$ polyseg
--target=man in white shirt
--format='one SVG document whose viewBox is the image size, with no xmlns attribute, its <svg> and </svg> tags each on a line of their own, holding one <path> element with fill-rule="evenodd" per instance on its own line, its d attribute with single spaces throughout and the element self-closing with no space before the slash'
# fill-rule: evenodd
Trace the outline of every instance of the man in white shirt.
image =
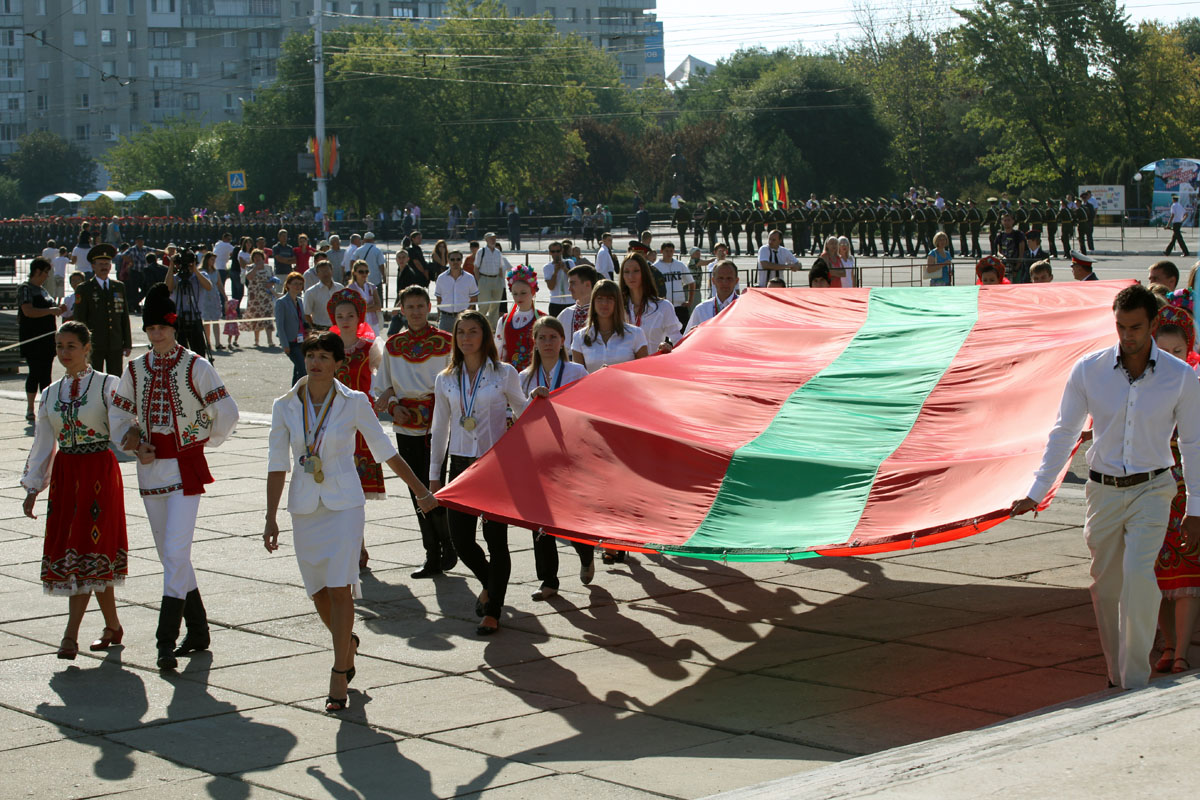
<svg viewBox="0 0 1200 800">
<path fill-rule="evenodd" d="M 375 234 L 369 231 L 362 236 L 362 245 L 355 250 L 354 260 L 362 260 L 367 262 L 369 270 L 368 281 L 382 288 L 386 285 L 387 278 L 386 269 L 386 260 L 381 250 L 374 244 Z"/>
<path fill-rule="evenodd" d="M 345 273 L 345 263 L 344 259 L 348 251 L 342 248 L 340 237 L 336 234 L 329 236 L 330 249 L 326 253 L 332 268 L 332 274 L 334 282 L 344 283 Z"/>
<path fill-rule="evenodd" d="M 505 275 L 511 267 L 497 244 L 495 232 L 486 232 L 485 237 L 485 246 L 478 250 L 475 259 L 475 277 L 478 287 L 478 300 L 494 334 L 499 319 L 501 302 L 506 299 Z"/>
<path fill-rule="evenodd" d="M 601 244 L 596 254 L 595 269 L 602 275 L 611 280 L 615 280 L 614 276 L 619 272 L 619 265 L 615 256 L 612 251 L 613 241 L 611 233 L 606 231 L 601 235 Z"/>
<path fill-rule="evenodd" d="M 1169 210 L 1169 224 L 1172 230 L 1172 237 L 1163 255 L 1170 256 L 1177 241 L 1184 257 L 1189 256 L 1189 251 L 1181 233 L 1181 228 L 1187 214 L 1187 210 L 1180 202 L 1178 195 L 1172 195 L 1172 203 Z"/>
<path fill-rule="evenodd" d="M 464 311 L 474 309 L 478 301 L 480 292 L 475 277 L 463 270 L 463 254 L 458 250 L 449 252 L 449 268 L 438 276 L 435 282 L 435 292 L 439 315 L 439 328 L 449 333 L 453 332 L 454 323 L 458 315 Z"/>
<path fill-rule="evenodd" d="M 217 270 L 223 286 L 227 276 L 229 265 L 229 260 L 235 249 L 231 242 L 232 235 L 230 231 L 225 231 L 222 235 L 220 240 L 213 245 L 212 251 L 216 257 L 215 264 Z"/>
<path fill-rule="evenodd" d="M 696 290 L 694 277 L 685 263 L 674 258 L 674 242 L 667 240 L 660 247 L 660 258 L 652 265 L 663 277 L 666 283 L 666 298 L 674 307 L 681 326 L 687 324 L 693 296 Z"/>
<path fill-rule="evenodd" d="M 549 315 L 556 317 L 572 304 L 572 298 L 568 285 L 568 272 L 574 265 L 573 260 L 565 257 L 562 242 L 554 239 L 550 244 L 548 250 L 551 260 L 543 268 L 543 280 L 551 294 L 549 302 Z"/>
<path fill-rule="evenodd" d="M 357 233 L 350 235 L 349 245 L 346 249 L 346 253 L 343 260 L 344 269 L 348 270 L 356 258 L 357 251 L 361 244 L 362 240 L 361 236 Z"/>
<path fill-rule="evenodd" d="M 304 291 L 303 298 L 303 308 L 306 324 L 312 329 L 328 330 L 333 324 L 328 312 L 327 304 L 334 293 L 344 288 L 342 284 L 332 280 L 332 265 L 328 260 L 322 259 L 317 261 L 312 271 L 315 272 L 318 282 Z"/>
<path fill-rule="evenodd" d="M 670 208 L 673 210 L 678 210 L 680 205 L 683 200 L 682 196 L 677 192 L 675 192 L 670 199 Z"/>
<path fill-rule="evenodd" d="M 1075 363 L 1065 389 L 1057 420 L 1027 496 L 1013 502 L 1010 513 L 1013 517 L 1037 509 L 1067 465 L 1089 414 L 1093 420 L 1093 443 L 1086 456 L 1089 469 L 1084 533 L 1091 555 L 1091 594 L 1110 685 L 1134 688 L 1147 685 L 1161 595 L 1153 569 L 1164 539 L 1177 484 L 1171 470 L 1174 460 L 1170 444 L 1173 431 L 1177 431 L 1187 491 L 1187 511 L 1181 525 L 1184 548 L 1200 543 L 1200 382 L 1189 365 L 1158 349 L 1151 332 L 1158 306 L 1154 294 L 1139 284 L 1122 289 L 1113 305 L 1119 345 L 1086 355 Z"/>
<path fill-rule="evenodd" d="M 769 235 L 767 244 L 760 248 L 758 255 L 759 268 L 757 272 L 756 287 L 765 288 L 770 279 L 783 279 L 783 270 L 793 270 L 799 268 L 799 262 L 789 249 L 782 246 L 782 233 L 778 230 L 772 230 Z"/>
<path fill-rule="evenodd" d="M 712 271 L 712 284 L 715 291 L 715 296 L 698 304 L 693 311 L 684 331 L 685 335 L 693 329 L 714 317 L 737 300 L 739 295 L 736 289 L 738 278 L 736 263 L 729 260 L 721 260 L 715 265 Z"/>
</svg>

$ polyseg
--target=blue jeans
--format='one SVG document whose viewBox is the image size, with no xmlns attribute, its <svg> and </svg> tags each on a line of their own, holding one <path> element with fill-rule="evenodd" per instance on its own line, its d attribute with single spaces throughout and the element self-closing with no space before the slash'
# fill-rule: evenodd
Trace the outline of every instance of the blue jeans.
<svg viewBox="0 0 1200 800">
<path fill-rule="evenodd" d="M 292 381 L 293 386 L 303 377 L 307 374 L 303 355 L 300 344 L 294 342 L 289 344 L 289 348 L 287 355 L 292 362 L 293 366 Z"/>
</svg>

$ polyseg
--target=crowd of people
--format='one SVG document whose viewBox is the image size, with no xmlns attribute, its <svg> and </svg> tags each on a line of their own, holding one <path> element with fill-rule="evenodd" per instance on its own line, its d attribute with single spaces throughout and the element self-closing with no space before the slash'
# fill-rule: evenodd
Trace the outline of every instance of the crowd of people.
<svg viewBox="0 0 1200 800">
<path fill-rule="evenodd" d="M 212 480 L 204 454 L 229 436 L 238 420 L 237 406 L 206 353 L 237 346 L 242 331 L 276 337 L 292 368 L 272 409 L 263 546 L 273 553 L 279 546 L 278 514 L 285 484 L 295 552 L 303 583 L 331 637 L 332 661 L 327 711 L 346 709 L 357 649 L 353 605 L 370 558 L 365 539 L 365 501 L 385 496 L 384 466 L 404 483 L 419 520 L 425 558 L 414 579 L 433 578 L 463 562 L 478 583 L 476 633 L 487 637 L 500 629 L 511 570 L 507 524 L 439 507 L 434 494 L 487 452 L 531 403 L 602 368 L 672 351 L 680 338 L 738 302 L 742 279 L 724 240 L 679 260 L 671 239 L 655 245 L 648 230 L 621 250 L 604 230 L 593 255 L 571 240 L 551 240 L 543 268 L 511 263 L 491 231 L 462 251 L 438 240 L 426 259 L 418 229 L 394 255 L 397 304 L 390 310 L 383 297 L 390 265 L 370 233 L 315 243 L 280 229 L 271 242 L 223 233 L 210 247 L 152 249 L 137 235 L 131 245 L 95 244 L 76 260 L 71 304 L 46 288 L 55 268 L 49 257 L 36 257 L 20 295 L 21 338 L 30 367 L 27 391 L 35 438 L 24 476 L 26 514 L 33 516 L 37 494 L 50 488 L 42 579 L 48 592 L 70 596 L 70 616 L 58 655 L 69 660 L 78 653 L 79 623 L 93 592 L 106 621 L 95 651 L 120 643 L 123 633 L 112 592 L 129 572 L 122 480 L 112 449 L 135 456 L 139 487 L 164 571 L 157 641 L 160 669 L 176 669 L 179 657 L 209 647 L 207 619 L 189 552 L 200 498 Z M 1174 496 L 1178 512 L 1157 528 L 1164 637 L 1173 651 L 1163 670 L 1187 669 L 1186 648 L 1200 605 L 1200 536 L 1189 537 L 1182 470 L 1168 486 L 1158 448 L 1147 456 L 1155 493 Z M 771 229 L 748 281 L 767 290 L 788 285 L 801 272 L 811 288 L 856 286 L 857 276 L 849 237 L 828 235 L 810 266 L 800 264 L 806 250 L 785 248 L 782 229 Z M 1150 268 L 1155 309 L 1142 323 L 1159 337 L 1151 353 L 1176 352 L 1196 364 L 1192 300 L 1198 268 L 1181 288 L 1177 266 L 1161 260 Z M 1035 228 L 1022 232 L 1009 212 L 1000 214 L 993 254 L 976 263 L 977 284 L 1038 282 L 1054 278 Z M 1075 407 L 1056 432 L 1029 502 L 1037 505 L 1084 418 Z M 534 534 L 537 601 L 555 596 L 560 586 L 557 540 Z M 950 232 L 931 232 L 927 271 L 932 285 L 951 284 Z M 1144 629 L 1131 655 L 1110 656 L 1110 680 L 1130 687 L 1144 680 L 1132 662 L 1150 655 Z M 582 584 L 595 578 L 595 548 L 574 542 Z M 140 313 L 150 350 L 132 361 L 131 315 Z M 1179 417 L 1179 446 L 1185 466 L 1200 437 Z M 1116 652 L 1113 628 L 1125 607 L 1100 619 L 1105 653 Z M 1090 257 L 1074 251 L 1071 264 L 1076 280 L 1095 280 Z M 1137 624 L 1144 624 L 1152 604 L 1141 572 Z M 1112 444 L 1098 412 L 1084 405 L 1097 418 L 1095 454 Z M 1118 300 L 1118 326 L 1126 353 L 1122 314 L 1146 301 Z M 1120 459 L 1092 464 L 1103 475 L 1119 475 Z M 51 360 L 56 356 L 67 375 L 51 383 Z M 543 284 L 549 294 L 549 314 L 534 303 Z M 625 551 L 603 550 L 602 563 L 621 561 Z M 1146 530 L 1143 545 L 1150 549 L 1156 532 Z M 1013 513 L 1033 508 L 1023 499 Z"/>
</svg>

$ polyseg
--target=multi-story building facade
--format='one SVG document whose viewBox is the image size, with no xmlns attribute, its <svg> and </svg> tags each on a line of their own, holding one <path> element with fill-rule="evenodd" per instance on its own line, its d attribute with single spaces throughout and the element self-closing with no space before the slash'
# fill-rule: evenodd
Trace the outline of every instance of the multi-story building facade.
<svg viewBox="0 0 1200 800">
<path fill-rule="evenodd" d="M 79 144 L 96 157 L 129 132 L 178 116 L 204 123 L 240 119 L 242 101 L 275 79 L 280 44 L 291 32 L 309 28 L 313 0 L 0 0 L 0 158 L 13 152 L 20 135 L 44 128 Z M 639 86 L 649 75 L 663 76 L 662 27 L 648 11 L 656 0 L 513 0 L 507 4 L 511 16 L 549 15 L 561 33 L 576 33 L 615 53 L 628 85 Z M 424 19 L 434 23 L 445 11 L 445 3 L 392 0 L 325 0 L 326 28 L 378 19 Z"/>
</svg>

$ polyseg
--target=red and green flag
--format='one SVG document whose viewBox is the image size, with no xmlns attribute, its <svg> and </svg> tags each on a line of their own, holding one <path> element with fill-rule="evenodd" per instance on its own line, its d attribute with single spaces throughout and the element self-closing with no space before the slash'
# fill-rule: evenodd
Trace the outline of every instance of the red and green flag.
<svg viewBox="0 0 1200 800">
<path fill-rule="evenodd" d="M 779 180 L 780 192 L 780 200 L 781 204 L 784 208 L 788 208 L 788 189 L 786 176 L 781 176 Z"/>
<path fill-rule="evenodd" d="M 437 496 L 444 505 L 531 529 L 619 549 L 728 560 L 788 560 L 824 555 L 851 555 L 907 548 L 971 535 L 1004 521 L 1011 501 L 1027 492 L 1054 421 L 1070 368 L 1079 357 L 1113 343 L 1112 299 L 1128 282 L 1111 281 L 1040 286 L 754 290 L 679 342 L 674 352 L 601 370 L 534 403 L 492 449 Z"/>
<path fill-rule="evenodd" d="M 757 207 L 761 206 L 762 200 L 761 198 L 762 194 L 762 182 L 760 178 L 756 178 L 754 184 L 752 191 L 751 202 Z"/>
</svg>

